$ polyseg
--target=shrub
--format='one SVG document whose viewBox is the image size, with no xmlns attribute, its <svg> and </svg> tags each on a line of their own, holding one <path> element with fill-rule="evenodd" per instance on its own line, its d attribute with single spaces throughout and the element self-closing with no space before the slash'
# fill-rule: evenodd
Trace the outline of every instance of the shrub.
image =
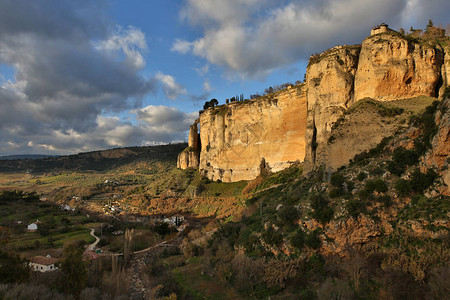
<svg viewBox="0 0 450 300">
<path fill-rule="evenodd" d="M 287 227 L 294 225 L 294 221 L 298 220 L 299 214 L 297 210 L 294 206 L 285 206 L 279 210 L 278 214 L 279 220 L 281 224 Z"/>
<path fill-rule="evenodd" d="M 362 181 L 367 178 L 367 174 L 365 172 L 361 172 L 357 175 L 356 179 L 359 181 Z"/>
<path fill-rule="evenodd" d="M 413 173 L 411 175 L 411 186 L 414 191 L 420 193 L 427 189 L 428 187 L 432 185 L 434 181 L 437 177 L 437 173 L 432 170 L 428 170 L 426 174 L 425 173 L 421 173 L 419 169 L 415 169 Z"/>
<path fill-rule="evenodd" d="M 334 173 L 331 177 L 330 183 L 334 186 L 338 188 L 342 188 L 343 185 L 345 181 L 345 177 L 339 173 Z"/>
<path fill-rule="evenodd" d="M 272 226 L 268 225 L 270 226 L 262 233 L 262 237 L 265 242 L 270 245 L 274 246 L 278 246 L 281 244 L 283 240 L 283 236 L 279 232 L 274 230 Z"/>
<path fill-rule="evenodd" d="M 304 231 L 300 228 L 291 236 L 290 241 L 291 245 L 298 249 L 302 249 L 305 243 L 306 235 Z"/>
<path fill-rule="evenodd" d="M 329 193 L 329 197 L 332 198 L 336 198 L 343 195 L 344 193 L 343 189 L 335 188 L 336 189 L 332 189 Z"/>
<path fill-rule="evenodd" d="M 391 206 L 393 202 L 391 197 L 388 195 L 383 195 L 378 198 L 379 203 L 380 202 L 383 203 L 385 207 L 389 207 Z"/>
<path fill-rule="evenodd" d="M 393 174 L 399 176 L 404 172 L 407 166 L 413 165 L 417 163 L 419 158 L 419 153 L 418 155 L 417 151 L 412 150 L 408 150 L 403 147 L 397 147 L 393 152 L 393 157 L 392 161 L 388 162 L 388 170 Z"/>
<path fill-rule="evenodd" d="M 379 193 L 384 193 L 388 191 L 388 187 L 387 185 L 382 178 L 378 178 L 373 180 L 368 180 L 365 185 L 364 190 L 369 195 L 373 194 L 374 190 L 375 191 Z"/>
<path fill-rule="evenodd" d="M 311 248 L 316 250 L 320 248 L 322 243 L 321 239 L 320 239 L 318 230 L 315 230 L 306 235 L 305 242 L 306 245 Z"/>
<path fill-rule="evenodd" d="M 402 180 L 401 178 L 397 180 L 395 184 L 395 188 L 400 196 L 406 196 L 410 194 L 412 190 L 412 187 L 410 181 L 403 179 Z"/>
<path fill-rule="evenodd" d="M 363 200 L 355 199 L 351 199 L 346 203 L 345 207 L 349 215 L 355 219 L 359 216 L 360 213 L 362 213 L 366 212 L 366 202 Z"/>
<path fill-rule="evenodd" d="M 329 204 L 329 202 L 323 194 L 315 194 L 310 199 L 311 203 L 311 207 L 314 211 L 312 213 L 312 217 L 317 220 L 323 224 L 325 224 L 329 222 L 332 218 L 334 214 L 334 210 L 333 209 Z"/>
<path fill-rule="evenodd" d="M 383 174 L 384 173 L 384 169 L 380 167 L 375 167 L 375 168 L 371 170 L 371 174 L 375 176 L 378 176 Z"/>
</svg>

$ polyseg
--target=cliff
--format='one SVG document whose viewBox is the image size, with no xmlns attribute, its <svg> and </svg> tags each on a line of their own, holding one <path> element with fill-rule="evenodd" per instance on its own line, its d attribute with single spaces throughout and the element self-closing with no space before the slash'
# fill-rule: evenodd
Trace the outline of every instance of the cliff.
<svg viewBox="0 0 450 300">
<path fill-rule="evenodd" d="M 327 141 L 331 132 L 331 127 L 354 101 L 353 92 L 354 78 L 358 62 L 360 47 L 356 46 L 345 47 L 342 46 L 333 48 L 314 58 L 308 66 L 306 74 L 307 98 L 307 114 L 306 149 L 305 161 L 307 169 L 311 170 L 316 164 L 327 160 Z"/>
<path fill-rule="evenodd" d="M 432 149 L 427 154 L 424 159 L 425 166 L 428 168 L 433 168 L 437 170 L 442 177 L 444 182 L 447 186 L 447 190 L 441 191 L 444 195 L 450 196 L 450 166 L 449 168 L 450 161 L 448 158 L 450 154 L 450 99 L 447 98 L 440 104 L 440 108 L 437 112 L 435 122 L 437 125 L 438 130 L 432 141 Z"/>
<path fill-rule="evenodd" d="M 442 85 L 441 74 L 441 69 L 443 62 L 443 50 L 435 45 L 431 44 L 412 41 L 397 33 L 393 32 L 368 37 L 363 41 L 359 61 L 358 67 L 355 78 L 355 99 L 358 100 L 368 97 L 379 100 L 391 100 L 412 98 L 420 95 L 433 96 L 438 96 L 440 86 Z"/>
<path fill-rule="evenodd" d="M 178 167 L 184 169 L 188 167 L 198 167 L 202 174 L 212 180 L 220 180 L 224 182 L 234 182 L 242 180 L 251 180 L 259 175 L 261 166 L 275 172 L 290 166 L 294 161 L 303 161 L 305 154 L 306 104 L 305 89 L 303 85 L 297 85 L 256 99 L 239 102 L 235 102 L 202 111 L 198 120 L 192 127 L 189 135 L 189 147 L 178 156 Z M 197 138 L 197 122 L 200 126 L 199 138 Z"/>
<path fill-rule="evenodd" d="M 199 121 L 201 130 L 200 134 L 201 146 L 199 167 L 202 174 L 212 180 L 220 180 L 224 182 L 233 182 L 243 180 L 253 180 L 260 172 L 261 163 L 264 159 L 264 167 L 276 172 L 290 166 L 292 162 L 303 161 L 305 148 L 306 102 L 306 98 L 304 86 L 294 86 L 281 91 L 252 100 L 237 102 L 204 111 L 200 115 Z"/>
<path fill-rule="evenodd" d="M 355 117 L 353 126 L 348 126 L 347 131 L 343 132 L 341 127 L 336 134 L 335 124 L 345 113 L 352 103 L 365 99 L 381 101 L 389 101 L 403 99 L 413 99 L 419 96 L 435 97 L 442 96 L 445 87 L 449 82 L 449 54 L 444 47 L 433 41 L 409 38 L 394 31 L 373 35 L 365 39 L 360 48 L 356 46 L 342 46 L 333 48 L 310 58 L 306 76 L 308 112 L 307 120 L 305 170 L 308 172 L 321 165 L 334 169 L 347 164 L 354 155 L 372 148 L 383 138 L 394 134 L 399 125 L 393 119 L 386 123 L 388 117 L 382 115 L 366 113 Z M 335 144 L 330 143 L 330 139 L 337 139 Z"/>
<path fill-rule="evenodd" d="M 193 125 L 190 126 L 188 141 L 188 147 L 181 152 L 178 156 L 177 161 L 177 168 L 183 169 L 192 168 L 198 168 L 200 160 L 200 139 L 197 125 L 199 120 L 196 120 Z"/>
<path fill-rule="evenodd" d="M 254 179 L 260 172 L 261 166 L 275 172 L 286 168 L 294 161 L 304 161 L 304 171 L 308 172 L 322 165 L 329 169 L 334 170 L 348 163 L 355 155 L 373 148 L 385 137 L 392 136 L 407 120 L 407 116 L 415 110 L 414 106 L 421 107 L 429 103 L 430 97 L 441 98 L 450 82 L 450 49 L 447 36 L 437 38 L 405 36 L 387 28 L 382 32 L 376 31 L 359 45 L 334 47 L 320 54 L 311 56 L 307 69 L 305 86 L 298 86 L 250 101 L 237 102 L 203 111 L 191 129 L 188 148 L 178 158 L 178 168 L 198 167 L 202 174 L 213 180 L 228 182 Z M 349 109 L 365 98 L 365 104 L 352 111 L 353 115 L 348 114 Z M 414 105 L 400 103 L 403 108 L 390 102 L 403 100 Z M 201 133 L 197 133 L 197 122 Z"/>
</svg>

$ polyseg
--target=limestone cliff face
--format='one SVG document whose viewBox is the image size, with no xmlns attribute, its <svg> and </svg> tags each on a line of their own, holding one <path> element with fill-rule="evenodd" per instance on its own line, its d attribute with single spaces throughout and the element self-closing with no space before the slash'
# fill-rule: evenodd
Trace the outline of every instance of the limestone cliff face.
<svg viewBox="0 0 450 300">
<path fill-rule="evenodd" d="M 392 135 L 402 120 L 395 118 L 386 119 L 375 106 L 372 114 L 367 116 L 367 111 L 359 114 L 352 120 L 345 119 L 345 113 L 351 105 L 367 97 L 377 101 L 385 101 L 414 98 L 419 96 L 442 97 L 446 86 L 450 85 L 450 47 L 439 45 L 431 41 L 423 40 L 417 41 L 391 30 L 385 32 L 374 34 L 364 40 L 361 46 L 338 46 L 311 57 L 306 74 L 306 84 L 301 87 L 297 86 L 256 100 L 232 103 L 203 111 L 199 116 L 200 136 L 197 131 L 197 123 L 192 126 L 189 138 L 189 148 L 179 155 L 178 164 L 179 168 L 198 167 L 201 172 L 210 179 L 231 182 L 254 179 L 260 172 L 261 160 L 272 172 L 286 168 L 293 161 L 304 161 L 304 170 L 308 172 L 322 165 L 334 169 L 346 164 L 354 155 L 370 149 L 379 143 L 383 137 Z M 342 117 L 345 122 L 339 129 L 335 126 Z"/>
<path fill-rule="evenodd" d="M 357 72 L 355 78 L 355 99 L 358 100 L 368 97 L 378 100 L 387 100 L 406 99 L 422 95 L 436 97 L 438 96 L 439 89 L 442 84 L 440 80 L 441 76 L 441 68 L 443 61 L 443 51 L 438 47 L 409 41 L 395 32 L 383 34 L 375 35 L 366 38 L 363 42 Z"/>
<path fill-rule="evenodd" d="M 332 126 L 354 101 L 353 92 L 354 78 L 358 63 L 360 48 L 359 46 L 340 46 L 329 50 L 317 57 L 313 58 L 308 66 L 306 75 L 307 97 L 307 121 L 306 140 L 305 163 L 305 170 L 309 171 L 327 159 L 327 141 L 330 135 Z"/>
<path fill-rule="evenodd" d="M 438 125 L 438 131 L 432 141 L 432 148 L 429 153 L 425 156 L 424 162 L 428 168 L 434 168 L 441 174 L 444 181 L 447 186 L 447 191 L 441 191 L 445 194 L 450 196 L 450 162 L 448 158 L 450 154 L 450 99 L 446 99 L 443 103 L 439 104 L 441 109 L 437 111 L 436 118 L 436 122 Z"/>
<path fill-rule="evenodd" d="M 444 61 L 441 68 L 442 82 L 443 83 L 441 88 L 439 92 L 439 96 L 442 97 L 443 94 L 446 86 L 450 85 L 450 46 L 447 46 L 441 50 L 445 51 L 444 52 Z"/>
<path fill-rule="evenodd" d="M 198 168 L 200 160 L 200 140 L 198 130 L 198 120 L 196 120 L 193 125 L 190 126 L 189 136 L 188 141 L 188 147 L 182 152 L 178 155 L 177 164 L 177 168 L 184 169 L 191 168 Z"/>
<path fill-rule="evenodd" d="M 203 111 L 199 117 L 201 147 L 199 168 L 201 173 L 212 180 L 220 180 L 224 182 L 234 182 L 242 180 L 251 180 L 258 176 L 260 172 L 261 161 L 264 159 L 266 167 L 275 172 L 290 166 L 292 162 L 303 161 L 305 153 L 306 101 L 304 86 L 294 86 L 281 91 L 249 101 L 236 102 Z"/>
<path fill-rule="evenodd" d="M 321 165 L 334 169 L 347 163 L 356 154 L 374 147 L 383 137 L 393 134 L 395 128 L 387 123 L 382 117 L 378 123 L 372 120 L 361 120 L 362 124 L 360 130 L 355 122 L 352 127 L 353 132 L 333 134 L 334 136 L 347 137 L 330 144 L 330 138 L 335 130 L 334 125 L 352 103 L 366 98 L 370 98 L 378 101 L 386 101 L 413 98 L 419 96 L 437 97 L 443 94 L 444 86 L 450 82 L 450 59 L 448 51 L 440 46 L 425 42 L 421 43 L 408 39 L 393 30 L 384 33 L 373 35 L 364 40 L 361 47 L 336 47 L 326 51 L 321 55 L 311 57 L 307 70 L 307 102 L 308 109 L 306 141 L 305 171 L 309 171 Z"/>
</svg>

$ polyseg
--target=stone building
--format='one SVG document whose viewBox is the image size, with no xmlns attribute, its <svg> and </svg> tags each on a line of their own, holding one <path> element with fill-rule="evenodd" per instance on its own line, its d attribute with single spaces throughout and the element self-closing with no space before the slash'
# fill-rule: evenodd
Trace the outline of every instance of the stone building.
<svg viewBox="0 0 450 300">
<path fill-rule="evenodd" d="M 381 23 L 381 24 L 374 27 L 371 31 L 371 35 L 374 35 L 387 32 L 391 30 L 392 29 L 389 29 L 387 24 L 383 23 Z"/>
</svg>

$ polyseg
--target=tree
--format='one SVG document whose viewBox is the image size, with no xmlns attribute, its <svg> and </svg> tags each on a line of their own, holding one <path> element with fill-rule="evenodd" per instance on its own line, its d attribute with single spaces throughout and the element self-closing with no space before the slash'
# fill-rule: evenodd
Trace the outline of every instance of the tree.
<svg viewBox="0 0 450 300">
<path fill-rule="evenodd" d="M 428 24 L 426 26 L 426 30 L 427 30 L 433 27 L 434 25 L 431 19 L 429 19 Z"/>
<path fill-rule="evenodd" d="M 62 287 L 65 292 L 72 294 L 77 298 L 79 298 L 79 296 L 86 284 L 87 276 L 87 268 L 83 260 L 83 249 L 82 245 L 78 244 L 72 244 L 65 246 L 63 256 L 61 260 L 61 269 L 64 274 L 62 278 Z"/>
<path fill-rule="evenodd" d="M 15 254 L 11 254 L 4 251 L 0 250 L 0 283 L 18 283 L 25 282 L 29 278 L 30 270 L 28 264 L 25 260 L 21 259 L 19 255 Z"/>
<path fill-rule="evenodd" d="M 212 108 L 213 107 L 217 105 L 218 105 L 218 100 L 214 98 L 210 100 L 210 104 Z"/>
</svg>

